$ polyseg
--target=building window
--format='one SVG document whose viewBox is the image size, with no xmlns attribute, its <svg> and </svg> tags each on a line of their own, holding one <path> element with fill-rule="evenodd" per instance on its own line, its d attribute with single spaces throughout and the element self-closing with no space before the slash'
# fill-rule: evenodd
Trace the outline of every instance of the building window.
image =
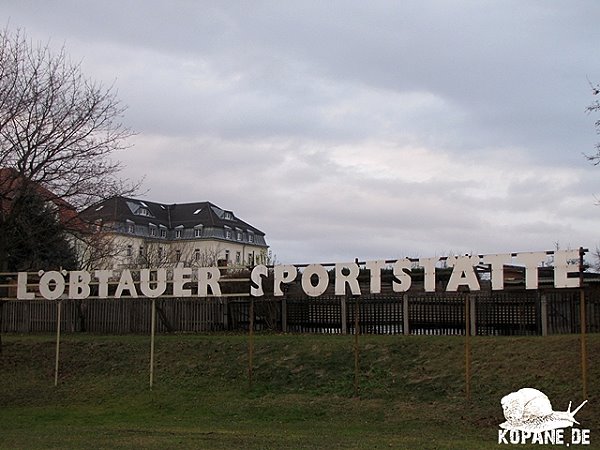
<svg viewBox="0 0 600 450">
<path fill-rule="evenodd" d="M 230 257 L 230 252 L 229 250 L 225 250 L 225 259 L 226 263 L 229 263 Z"/>
<path fill-rule="evenodd" d="M 152 225 L 150 225 L 150 236 L 152 237 L 156 237 L 157 233 L 156 227 Z"/>
<path fill-rule="evenodd" d="M 250 243 L 254 243 L 254 234 L 252 233 L 248 233 L 248 240 Z"/>
<path fill-rule="evenodd" d="M 159 262 L 162 261 L 163 257 L 163 251 L 164 253 L 163 247 L 159 247 L 158 250 L 158 258 Z"/>
<path fill-rule="evenodd" d="M 202 237 L 203 232 L 203 228 L 201 227 L 196 227 L 194 230 L 194 235 L 197 239 L 198 238 Z"/>
<path fill-rule="evenodd" d="M 176 229 L 175 232 L 175 237 L 176 239 L 180 239 L 182 236 L 182 229 Z"/>
<path fill-rule="evenodd" d="M 248 265 L 252 266 L 254 263 L 254 253 L 249 253 L 248 256 Z"/>
<path fill-rule="evenodd" d="M 195 249 L 194 252 L 194 258 L 197 263 L 200 259 L 200 251 L 199 249 Z"/>
<path fill-rule="evenodd" d="M 236 252 L 236 264 L 240 264 L 241 260 L 241 254 L 238 250 L 238 252 Z"/>
<path fill-rule="evenodd" d="M 141 246 L 139 248 L 139 256 L 142 257 L 144 256 L 144 248 L 145 247 Z"/>
<path fill-rule="evenodd" d="M 134 234 L 135 232 L 135 224 L 133 223 L 128 223 L 127 226 L 127 232 L 131 234 Z"/>
<path fill-rule="evenodd" d="M 181 250 L 176 250 L 176 262 L 180 262 L 181 260 Z"/>
<path fill-rule="evenodd" d="M 166 238 L 167 234 L 167 233 L 166 229 L 162 229 L 161 227 L 160 233 L 160 237 L 162 238 Z"/>
<path fill-rule="evenodd" d="M 230 239 L 232 238 L 232 234 L 231 230 L 227 229 L 225 231 L 225 237 L 226 239 Z"/>
<path fill-rule="evenodd" d="M 133 253 L 133 249 L 132 245 L 127 245 L 126 256 L 131 257 Z"/>
<path fill-rule="evenodd" d="M 236 236 L 238 241 L 241 241 L 243 237 L 243 233 L 239 231 L 237 231 Z"/>
<path fill-rule="evenodd" d="M 224 214 L 224 219 L 227 220 L 232 220 L 233 218 L 233 214 L 231 212 L 227 211 L 225 211 Z"/>
</svg>

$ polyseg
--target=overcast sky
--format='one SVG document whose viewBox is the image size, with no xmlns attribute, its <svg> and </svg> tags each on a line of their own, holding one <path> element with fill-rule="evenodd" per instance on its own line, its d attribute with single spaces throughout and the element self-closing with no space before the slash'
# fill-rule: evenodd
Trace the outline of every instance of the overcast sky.
<svg viewBox="0 0 600 450">
<path fill-rule="evenodd" d="M 119 98 L 128 108 L 122 120 L 136 132 L 131 148 L 117 155 L 127 166 L 122 176 L 135 179 L 145 176 L 143 198 L 168 204 L 209 200 L 264 231 L 279 263 L 321 262 L 476 253 L 552 250 L 558 242 L 562 249 L 600 246 L 600 168 L 587 163 L 583 153 L 592 154 L 599 139 L 593 124 L 598 117 L 584 112 L 594 99 L 588 80 L 600 84 L 600 1 L 530 1 L 275 1 L 66 1 L 0 0 L 0 14 L 10 29 L 23 28 L 33 40 L 49 41 L 57 50 L 64 45 L 74 61 L 81 61 L 86 76 L 116 88 Z"/>
</svg>

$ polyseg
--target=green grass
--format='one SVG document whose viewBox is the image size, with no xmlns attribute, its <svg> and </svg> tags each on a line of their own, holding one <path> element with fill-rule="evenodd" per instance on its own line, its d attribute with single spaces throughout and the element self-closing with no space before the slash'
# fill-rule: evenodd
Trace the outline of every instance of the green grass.
<svg viewBox="0 0 600 450">
<path fill-rule="evenodd" d="M 466 449 L 497 448 L 497 425 L 504 421 L 500 404 L 501 397 L 524 386 L 539 388 L 550 397 L 555 410 L 566 410 L 570 400 L 577 406 L 582 398 L 579 336 L 471 338 L 471 401 L 465 400 L 465 339 L 460 337 L 420 336 L 361 336 L 359 340 L 359 396 L 355 396 L 353 336 L 325 335 L 255 335 L 252 386 L 248 377 L 248 335 L 161 335 L 156 338 L 154 388 L 149 390 L 149 336 L 63 335 L 59 385 L 54 387 L 54 335 L 4 335 L 0 364 L 0 448 L 14 449 L 61 448 L 147 448 L 268 449 L 291 448 L 391 448 Z M 588 340 L 589 364 L 589 403 L 576 415 L 583 428 L 591 428 L 592 448 L 600 448 L 600 367 L 596 360 L 600 349 L 600 335 L 589 335 Z"/>
</svg>

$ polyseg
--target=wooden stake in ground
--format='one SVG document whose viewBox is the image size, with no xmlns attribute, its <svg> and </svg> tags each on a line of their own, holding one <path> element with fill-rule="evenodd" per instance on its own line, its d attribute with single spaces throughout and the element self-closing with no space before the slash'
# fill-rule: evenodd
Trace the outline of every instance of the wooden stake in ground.
<svg viewBox="0 0 600 450">
<path fill-rule="evenodd" d="M 253 382 L 253 365 L 254 343 L 254 298 L 251 298 L 249 308 L 249 325 L 248 348 L 248 378 L 249 388 L 252 388 Z"/>
<path fill-rule="evenodd" d="M 155 341 L 156 315 L 156 300 L 152 297 L 151 310 L 151 337 L 150 360 L 150 373 L 149 386 L 151 390 L 153 386 L 154 370 L 154 363 Z"/>
<path fill-rule="evenodd" d="M 360 370 L 359 351 L 359 340 L 360 328 L 359 319 L 360 315 L 359 302 L 359 297 L 355 297 L 355 316 L 354 339 L 354 378 L 354 394 L 357 398 L 359 395 L 359 374 Z"/>
<path fill-rule="evenodd" d="M 470 319 L 471 315 L 470 306 L 470 296 L 465 294 L 465 390 L 467 402 L 471 400 L 471 353 L 470 336 L 471 332 L 470 327 Z"/>
<path fill-rule="evenodd" d="M 580 260 L 579 261 L 580 307 L 580 330 L 581 362 L 582 386 L 583 400 L 588 400 L 587 365 L 587 323 L 585 293 L 583 283 L 584 258 L 585 250 L 580 246 L 579 253 Z"/>
<path fill-rule="evenodd" d="M 60 344 L 61 320 L 62 305 L 62 301 L 58 299 L 57 306 L 57 323 L 56 340 L 55 363 L 55 369 L 54 386 L 56 387 L 58 383 L 59 366 Z"/>
</svg>

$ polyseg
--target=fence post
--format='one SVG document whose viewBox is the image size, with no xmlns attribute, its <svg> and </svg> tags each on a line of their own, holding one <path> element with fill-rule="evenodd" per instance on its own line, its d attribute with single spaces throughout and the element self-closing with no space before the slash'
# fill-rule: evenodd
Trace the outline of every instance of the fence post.
<svg viewBox="0 0 600 450">
<path fill-rule="evenodd" d="M 58 384 L 59 368 L 60 346 L 61 327 L 61 323 L 62 301 L 60 298 L 57 303 L 57 317 L 56 338 L 55 361 L 54 385 L 56 388 Z"/>
<path fill-rule="evenodd" d="M 409 323 L 409 298 L 408 294 L 405 293 L 403 296 L 403 333 L 404 335 L 408 335 L 410 334 Z"/>
<path fill-rule="evenodd" d="M 542 336 L 548 336 L 548 316 L 547 297 L 544 293 L 540 297 L 540 308 L 541 332 Z"/>
<path fill-rule="evenodd" d="M 285 296 L 283 296 L 281 300 L 281 323 L 282 331 L 283 333 L 287 333 L 287 300 Z"/>
<path fill-rule="evenodd" d="M 471 294 L 469 297 L 470 305 L 469 311 L 470 315 L 469 319 L 470 321 L 470 332 L 471 336 L 475 336 L 477 335 L 476 322 L 476 295 Z"/>
<path fill-rule="evenodd" d="M 471 319 L 470 321 L 471 313 L 471 305 L 472 307 L 471 299 L 474 297 L 470 295 L 467 297 L 465 297 L 464 308 L 465 306 L 465 388 L 466 400 L 469 401 L 471 400 L 471 348 L 470 337 L 472 332 L 471 327 Z"/>
<path fill-rule="evenodd" d="M 580 336 L 581 358 L 582 386 L 583 399 L 587 400 L 588 396 L 587 373 L 588 368 L 587 365 L 587 327 L 586 306 L 584 284 L 584 277 L 583 273 L 584 269 L 584 260 L 585 250 L 580 246 L 579 253 L 580 260 L 579 263 L 579 274 L 580 318 Z"/>
<path fill-rule="evenodd" d="M 219 300 L 221 302 L 222 306 L 222 323 L 224 331 L 229 329 L 228 316 L 229 312 L 228 305 L 228 298 L 226 297 L 220 297 Z M 207 301 L 217 301 L 217 298 L 213 298 L 211 299 L 207 299 Z"/>
<path fill-rule="evenodd" d="M 588 397 L 587 368 L 587 326 L 585 294 L 584 288 L 582 286 L 580 289 L 580 336 L 581 358 L 582 386 L 583 398 L 585 401 Z"/>
<path fill-rule="evenodd" d="M 354 297 L 355 306 L 354 313 L 355 317 L 354 330 L 354 390 L 354 396 L 358 398 L 359 392 L 359 375 L 360 369 L 359 350 L 360 320 L 360 310 L 359 295 Z"/>
<path fill-rule="evenodd" d="M 0 299 L 0 356 L 2 353 L 2 338 L 3 324 L 4 318 L 3 320 L 4 315 L 3 314 L 3 308 L 5 303 L 4 299 Z"/>
<path fill-rule="evenodd" d="M 341 330 L 342 334 L 347 334 L 347 308 L 346 297 L 344 296 L 340 296 L 341 316 Z"/>
<path fill-rule="evenodd" d="M 254 311 L 255 301 L 254 297 L 251 297 L 249 307 L 249 323 L 248 346 L 248 387 L 251 389 L 253 386 L 253 370 L 254 348 Z"/>
<path fill-rule="evenodd" d="M 30 309 L 30 305 L 31 301 L 23 301 L 24 309 L 23 314 L 21 317 L 20 326 L 17 326 L 18 332 L 27 333 L 31 333 L 31 324 Z"/>
<path fill-rule="evenodd" d="M 155 343 L 156 319 L 156 299 L 152 297 L 151 306 L 151 335 L 150 358 L 150 364 L 149 385 L 151 391 L 153 387 L 154 373 L 154 365 Z"/>
</svg>

